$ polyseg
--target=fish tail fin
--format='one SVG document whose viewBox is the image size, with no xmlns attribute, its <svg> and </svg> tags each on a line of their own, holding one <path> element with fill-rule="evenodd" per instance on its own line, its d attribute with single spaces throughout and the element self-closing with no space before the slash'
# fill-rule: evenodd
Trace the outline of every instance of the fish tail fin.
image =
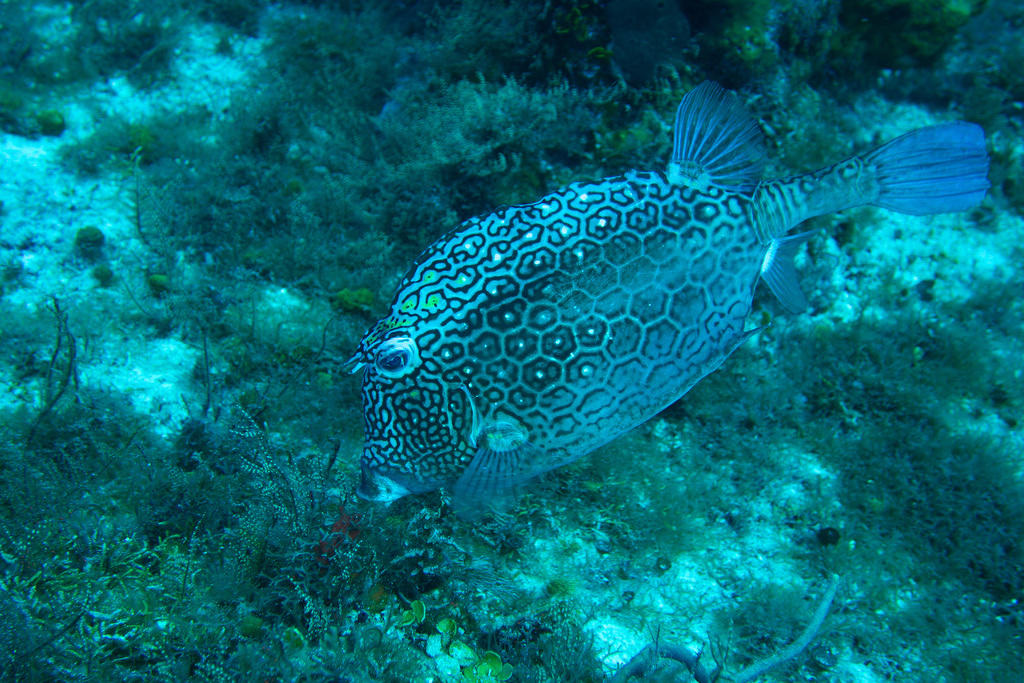
<svg viewBox="0 0 1024 683">
<path fill-rule="evenodd" d="M 974 123 L 954 122 L 914 130 L 865 153 L 813 173 L 759 184 L 753 196 L 753 224 L 759 240 L 769 248 L 762 269 L 762 277 L 787 309 L 797 312 L 806 306 L 806 300 L 798 288 L 792 263 L 793 255 L 811 233 L 787 236 L 789 230 L 808 218 L 868 204 L 912 215 L 965 211 L 980 203 L 989 187 L 987 176 L 989 164 L 983 130 Z"/>
<path fill-rule="evenodd" d="M 762 244 L 783 236 L 793 227 L 808 218 L 863 205 L 873 205 L 907 214 L 918 215 L 963 211 L 980 203 L 989 187 L 987 175 L 989 165 L 983 130 L 974 123 L 954 122 L 917 129 L 894 139 L 866 153 L 812 173 L 759 184 L 754 195 L 755 229 Z"/>
<path fill-rule="evenodd" d="M 984 133 L 980 125 L 964 122 L 954 122 L 914 130 L 890 141 L 862 156 L 867 168 L 873 169 L 879 196 L 870 204 L 907 214 L 918 215 L 965 211 L 980 203 L 990 185 L 987 177 L 989 165 Z"/>
</svg>

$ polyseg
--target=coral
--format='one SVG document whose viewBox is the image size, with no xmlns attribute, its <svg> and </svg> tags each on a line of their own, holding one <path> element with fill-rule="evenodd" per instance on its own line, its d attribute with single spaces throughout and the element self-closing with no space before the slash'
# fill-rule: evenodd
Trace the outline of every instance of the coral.
<svg viewBox="0 0 1024 683">
<path fill-rule="evenodd" d="M 110 267 L 104 264 L 101 264 L 94 267 L 90 273 L 100 287 L 108 287 L 113 283 L 114 275 Z"/>
<path fill-rule="evenodd" d="M 89 225 L 79 229 L 75 234 L 74 243 L 75 250 L 81 255 L 91 259 L 95 259 L 101 254 L 106 240 L 105 236 L 101 229 L 93 225 Z"/>
</svg>

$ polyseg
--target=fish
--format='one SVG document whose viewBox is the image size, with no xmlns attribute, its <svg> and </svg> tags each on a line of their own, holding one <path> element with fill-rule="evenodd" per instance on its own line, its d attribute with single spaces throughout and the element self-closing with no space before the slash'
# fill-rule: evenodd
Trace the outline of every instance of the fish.
<svg viewBox="0 0 1024 683">
<path fill-rule="evenodd" d="M 756 286 L 762 280 L 787 311 L 797 314 L 808 306 L 799 284 L 793 258 L 811 232 L 789 233 L 808 218 L 866 204 L 910 215 L 966 211 L 982 202 L 989 187 L 985 132 L 976 124 L 957 121 L 913 130 L 873 149 L 812 173 L 765 181 L 765 139 L 737 94 L 706 81 L 684 95 L 676 112 L 672 155 L 665 170 L 630 170 L 619 176 L 572 183 L 532 203 L 510 206 L 466 221 L 428 246 L 405 274 L 385 316 L 366 332 L 346 366 L 353 373 L 361 371 L 365 435 L 357 494 L 367 500 L 388 503 L 405 496 L 444 488 L 459 511 L 481 510 L 537 475 L 573 462 L 641 424 L 681 398 L 760 328 L 747 328 Z"/>
</svg>

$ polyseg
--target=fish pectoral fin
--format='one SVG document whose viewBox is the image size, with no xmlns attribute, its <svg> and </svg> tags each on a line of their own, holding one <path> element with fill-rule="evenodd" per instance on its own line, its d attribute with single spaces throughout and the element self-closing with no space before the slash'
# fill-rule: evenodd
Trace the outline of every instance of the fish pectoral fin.
<svg viewBox="0 0 1024 683">
<path fill-rule="evenodd" d="M 528 433 L 522 425 L 510 419 L 500 418 L 483 424 L 478 444 L 471 461 L 451 489 L 457 509 L 464 513 L 482 510 L 491 502 L 513 487 L 549 469 L 544 462 L 544 451 L 528 441 Z"/>
<path fill-rule="evenodd" d="M 799 286 L 797 273 L 794 263 L 795 256 L 801 245 L 810 239 L 818 231 L 809 231 L 772 240 L 761 269 L 761 277 L 782 305 L 791 313 L 799 313 L 806 309 L 807 301 Z"/>
</svg>

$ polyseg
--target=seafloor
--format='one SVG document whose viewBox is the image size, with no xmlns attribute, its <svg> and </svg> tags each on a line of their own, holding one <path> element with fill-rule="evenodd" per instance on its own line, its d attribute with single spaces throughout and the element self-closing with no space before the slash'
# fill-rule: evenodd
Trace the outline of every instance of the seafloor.
<svg viewBox="0 0 1024 683">
<path fill-rule="evenodd" d="M 0 679 L 22 681 L 487 681 L 604 681 L 651 643 L 662 653 L 627 669 L 651 680 L 742 680 L 805 634 L 806 647 L 759 678 L 782 681 L 1024 681 L 1024 469 L 1021 416 L 1024 69 L 1024 7 L 1008 0 L 428 2 L 73 1 L 0 2 Z M 964 118 L 984 126 L 992 159 L 990 196 L 971 213 L 919 218 L 865 208 L 825 217 L 797 262 L 811 309 L 794 317 L 760 290 L 750 325 L 772 323 L 676 405 L 588 458 L 531 482 L 502 510 L 469 522 L 454 515 L 444 492 L 408 497 L 387 507 L 355 498 L 362 433 L 359 379 L 339 369 L 421 248 L 466 218 L 579 180 L 665 165 L 678 98 L 706 78 L 735 89 L 759 119 L 769 142 L 773 174 L 813 169 L 921 125 Z M 704 650 L 691 672 L 670 655 Z"/>
</svg>

